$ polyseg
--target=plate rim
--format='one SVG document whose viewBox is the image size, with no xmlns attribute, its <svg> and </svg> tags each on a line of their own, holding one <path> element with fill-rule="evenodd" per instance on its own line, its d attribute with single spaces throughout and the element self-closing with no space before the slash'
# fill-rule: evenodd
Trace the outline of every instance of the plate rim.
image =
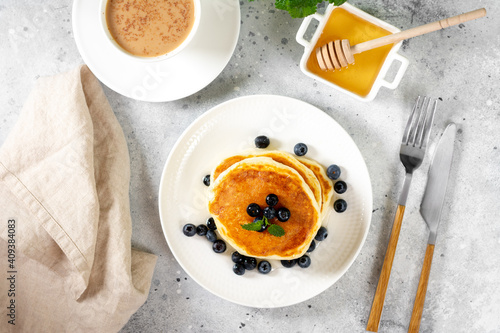
<svg viewBox="0 0 500 333">
<path fill-rule="evenodd" d="M 348 133 L 335 119 L 319 108 L 307 102 L 291 97 L 281 95 L 269 94 L 255 94 L 242 96 L 227 100 L 212 107 L 196 118 L 181 134 L 178 138 L 170 151 L 162 171 L 158 192 L 158 206 L 160 222 L 165 240 L 173 256 L 184 271 L 199 285 L 205 290 L 218 297 L 235 304 L 257 308 L 279 308 L 298 304 L 314 297 L 320 294 L 328 289 L 341 279 L 353 264 L 364 246 L 371 226 L 372 218 L 371 212 L 373 208 L 373 192 L 372 183 L 368 168 L 365 159 L 354 140 Z M 283 99 L 296 103 L 305 104 L 317 110 L 323 116 L 334 122 L 341 128 L 345 135 L 355 146 L 363 163 L 362 166 L 366 173 L 369 198 L 365 198 L 369 206 L 366 210 L 370 212 L 365 222 L 366 227 L 360 240 L 358 247 L 343 269 L 338 272 L 339 277 L 322 290 L 311 295 L 307 298 L 284 304 L 267 306 L 257 306 L 233 299 L 220 294 L 209 288 L 195 276 L 189 273 L 186 267 L 178 257 L 173 249 L 165 228 L 164 217 L 162 211 L 162 192 L 165 186 L 167 169 L 173 158 L 174 153 L 184 140 L 186 135 L 194 128 L 205 119 L 211 116 L 217 111 L 222 112 L 226 105 L 239 102 L 246 99 L 259 99 L 261 98 Z"/>
</svg>

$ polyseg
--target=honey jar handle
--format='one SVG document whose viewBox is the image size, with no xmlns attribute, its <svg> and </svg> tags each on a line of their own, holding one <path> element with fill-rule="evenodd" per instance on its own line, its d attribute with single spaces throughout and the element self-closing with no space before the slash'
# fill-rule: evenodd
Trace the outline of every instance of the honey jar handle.
<svg viewBox="0 0 500 333">
<path fill-rule="evenodd" d="M 315 14 L 307 16 L 303 21 L 298 30 L 296 36 L 296 41 L 300 44 L 305 47 L 308 47 L 311 43 L 311 42 L 305 39 L 304 36 L 307 30 L 311 23 L 312 19 L 316 19 L 320 22 L 324 19 L 323 15 L 316 13 Z M 314 35 L 316 34 L 318 28 L 316 28 Z"/>
<path fill-rule="evenodd" d="M 408 59 L 402 56 L 397 53 L 396 52 L 393 56 L 391 64 L 392 64 L 392 62 L 396 61 L 400 62 L 400 65 L 398 69 L 396 74 L 392 80 L 391 82 L 387 81 L 385 77 L 380 80 L 382 86 L 383 86 L 389 89 L 396 89 L 399 84 L 400 83 L 409 64 L 409 63 Z"/>
<path fill-rule="evenodd" d="M 486 16 L 486 11 L 484 7 L 476 10 L 441 20 L 416 27 L 410 29 L 386 36 L 351 46 L 351 53 L 356 54 L 386 45 L 396 43 L 401 41 L 407 39 L 442 29 L 465 22 L 477 19 Z"/>
</svg>

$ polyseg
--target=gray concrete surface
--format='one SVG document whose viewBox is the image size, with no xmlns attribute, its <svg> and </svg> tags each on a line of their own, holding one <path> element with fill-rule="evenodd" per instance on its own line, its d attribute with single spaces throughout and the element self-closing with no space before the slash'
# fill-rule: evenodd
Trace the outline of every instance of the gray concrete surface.
<svg viewBox="0 0 500 333">
<path fill-rule="evenodd" d="M 362 332 L 365 328 L 389 236 L 404 173 L 398 158 L 399 141 L 411 105 L 418 94 L 434 96 L 441 99 L 431 138 L 431 151 L 446 124 L 451 121 L 458 123 L 457 152 L 437 243 L 421 328 L 421 332 L 500 332 L 500 147 L 500 4 L 495 0 L 474 1 L 430 0 L 395 1 L 383 0 L 354 0 L 352 4 L 400 28 L 406 28 L 481 7 L 487 7 L 488 16 L 483 19 L 405 42 L 400 52 L 410 60 L 410 66 L 398 89 L 394 91 L 382 88 L 374 102 L 362 103 L 335 91 L 303 75 L 297 67 L 303 50 L 295 41 L 295 34 L 301 22 L 274 8 L 271 1 L 259 0 L 251 3 L 241 0 L 241 33 L 233 56 L 221 75 L 204 89 L 182 100 L 158 104 L 135 101 L 104 87 L 107 96 L 124 130 L 130 150 L 132 171 L 130 192 L 133 223 L 133 246 L 159 256 L 148 300 L 123 328 L 124 332 Z M 333 286 L 321 294 L 301 304 L 277 309 L 255 309 L 229 303 L 203 289 L 184 272 L 173 257 L 162 234 L 157 205 L 158 187 L 163 166 L 177 138 L 192 121 L 212 107 L 235 97 L 259 93 L 285 95 L 303 100 L 325 111 L 344 127 L 356 143 L 364 156 L 372 179 L 374 204 L 371 229 L 361 253 L 347 273 Z M 0 145 L 8 135 L 31 88 L 38 77 L 65 71 L 83 63 L 74 41 L 71 23 L 71 1 L 2 0 L 0 7 Z M 427 230 L 418 210 L 426 179 L 429 157 L 415 175 L 400 237 L 380 328 L 380 332 L 406 332 L 425 250 Z"/>
</svg>

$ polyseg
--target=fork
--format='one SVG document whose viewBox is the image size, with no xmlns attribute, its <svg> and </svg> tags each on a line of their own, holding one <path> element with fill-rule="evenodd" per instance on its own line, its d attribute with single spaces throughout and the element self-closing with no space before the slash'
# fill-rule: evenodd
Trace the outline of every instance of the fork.
<svg viewBox="0 0 500 333">
<path fill-rule="evenodd" d="M 406 173 L 403 188 L 398 201 L 398 205 L 392 228 L 391 233 L 382 268 L 367 325 L 366 331 L 377 332 L 379 325 L 390 275 L 400 232 L 401 226 L 413 173 L 421 164 L 424 158 L 436 108 L 437 101 L 427 97 L 421 98 L 419 95 L 410 115 L 404 132 L 400 149 L 400 159 L 405 169 Z"/>
</svg>

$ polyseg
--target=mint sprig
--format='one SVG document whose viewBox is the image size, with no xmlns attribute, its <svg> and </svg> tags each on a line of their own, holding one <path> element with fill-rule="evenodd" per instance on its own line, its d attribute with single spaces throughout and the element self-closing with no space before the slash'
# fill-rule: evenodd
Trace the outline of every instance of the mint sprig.
<svg viewBox="0 0 500 333">
<path fill-rule="evenodd" d="M 288 11 L 292 18 L 302 18 L 309 15 L 314 14 L 317 10 L 317 5 L 323 2 L 323 0 L 276 0 L 275 5 L 277 9 Z M 348 0 L 327 0 L 329 3 L 333 3 L 335 6 L 339 6 Z M 248 0 L 253 1 L 255 0 Z"/>
<path fill-rule="evenodd" d="M 243 229 L 251 231 L 257 231 L 261 230 L 262 226 L 263 225 L 262 220 L 259 220 L 253 223 L 244 224 L 242 225 Z"/>
<path fill-rule="evenodd" d="M 267 229 L 270 234 L 277 237 L 281 237 L 285 235 L 285 231 L 284 230 L 281 226 L 274 224 L 269 223 L 269 221 L 264 215 L 261 219 L 251 223 L 243 224 L 241 225 L 243 229 L 251 231 L 260 231 L 263 225 L 267 226 Z"/>
<path fill-rule="evenodd" d="M 285 233 L 284 229 L 280 226 L 275 224 L 271 224 L 267 229 L 270 234 L 277 237 L 281 237 L 285 235 Z"/>
</svg>

